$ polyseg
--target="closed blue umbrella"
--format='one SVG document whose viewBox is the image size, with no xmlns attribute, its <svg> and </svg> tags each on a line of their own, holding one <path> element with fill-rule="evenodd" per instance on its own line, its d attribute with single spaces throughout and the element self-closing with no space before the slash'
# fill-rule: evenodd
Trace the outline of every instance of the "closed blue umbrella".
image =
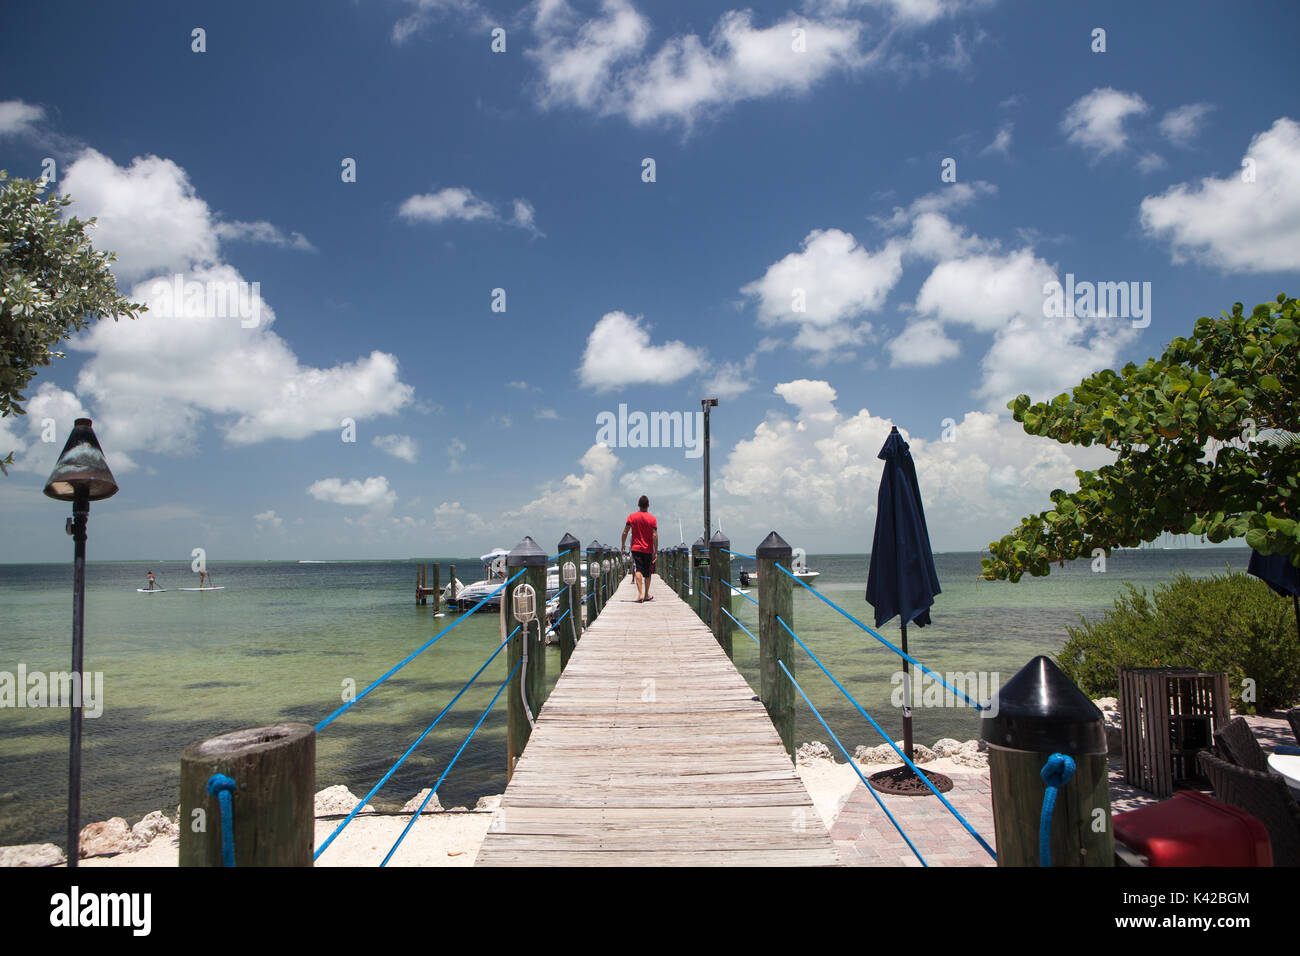
<svg viewBox="0 0 1300 956">
<path fill-rule="evenodd" d="M 876 522 L 865 597 L 874 609 L 877 629 L 896 616 L 900 617 L 902 649 L 907 654 L 907 625 L 913 622 L 919 627 L 931 624 L 929 609 L 940 590 L 912 456 L 898 429 L 893 427 L 878 456 L 885 464 L 879 488 Z M 904 659 L 904 750 L 910 760 L 913 756 L 909 663 Z"/>
<path fill-rule="evenodd" d="M 1289 556 L 1281 554 L 1269 555 L 1265 556 L 1252 549 L 1248 572 L 1264 581 L 1275 592 L 1281 596 L 1291 596 L 1295 607 L 1298 637 L 1300 637 L 1300 569 L 1291 563 Z"/>
</svg>

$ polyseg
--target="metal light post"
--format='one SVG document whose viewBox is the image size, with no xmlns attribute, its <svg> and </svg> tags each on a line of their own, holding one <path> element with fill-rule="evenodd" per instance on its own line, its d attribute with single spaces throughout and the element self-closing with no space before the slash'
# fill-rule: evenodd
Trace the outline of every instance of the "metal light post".
<svg viewBox="0 0 1300 956">
<path fill-rule="evenodd" d="M 82 691 L 74 697 L 71 709 L 68 811 L 67 866 L 73 869 L 78 865 L 79 847 L 79 809 L 81 766 L 82 702 L 84 694 L 83 649 L 85 566 L 85 544 L 90 502 L 109 498 L 119 490 L 93 431 L 91 419 L 81 418 L 76 420 L 68 441 L 45 486 L 44 493 L 54 499 L 73 502 L 73 516 L 66 521 L 66 532 L 74 538 L 74 577 L 72 671 Z"/>
<path fill-rule="evenodd" d="M 710 409 L 719 405 L 717 398 L 706 398 L 701 400 L 703 411 L 703 474 L 704 484 L 703 493 L 704 541 L 708 542 L 712 538 L 710 499 Z"/>
</svg>

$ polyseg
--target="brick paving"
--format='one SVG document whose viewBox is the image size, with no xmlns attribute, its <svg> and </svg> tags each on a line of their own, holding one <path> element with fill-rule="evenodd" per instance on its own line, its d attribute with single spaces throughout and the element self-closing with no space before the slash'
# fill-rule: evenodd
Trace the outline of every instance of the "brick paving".
<svg viewBox="0 0 1300 956">
<path fill-rule="evenodd" d="M 994 861 L 935 796 L 878 795 L 930 866 L 992 866 Z M 921 866 L 919 861 L 866 788 L 859 782 L 841 809 L 831 829 L 831 835 L 844 864 L 863 866 Z M 988 770 L 950 774 L 954 787 L 944 796 L 995 850 Z"/>
</svg>

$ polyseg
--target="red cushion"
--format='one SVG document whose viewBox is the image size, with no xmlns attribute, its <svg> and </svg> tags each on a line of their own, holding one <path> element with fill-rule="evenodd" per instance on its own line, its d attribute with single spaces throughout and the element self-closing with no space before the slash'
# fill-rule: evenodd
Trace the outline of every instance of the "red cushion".
<svg viewBox="0 0 1300 956">
<path fill-rule="evenodd" d="M 1242 810 L 1225 804 L 1197 791 L 1178 791 L 1172 799 L 1112 816 L 1115 839 L 1133 850 L 1146 856 L 1152 867 L 1193 866 L 1231 867 L 1272 865 L 1272 852 L 1267 830 L 1259 820 Z"/>
</svg>

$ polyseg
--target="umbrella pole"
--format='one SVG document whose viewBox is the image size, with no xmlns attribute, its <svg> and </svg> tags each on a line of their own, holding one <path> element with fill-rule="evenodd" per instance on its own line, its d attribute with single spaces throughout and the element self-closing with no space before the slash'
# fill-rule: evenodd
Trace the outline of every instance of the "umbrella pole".
<svg viewBox="0 0 1300 956">
<path fill-rule="evenodd" d="M 904 752 L 909 760 L 914 760 L 913 749 L 912 721 L 911 706 L 912 693 L 910 682 L 909 662 L 904 657 L 903 664 L 903 677 L 904 693 L 903 714 L 904 736 Z M 902 650 L 904 654 L 908 654 L 907 635 L 907 626 L 904 622 L 901 626 L 901 636 Z"/>
<path fill-rule="evenodd" d="M 1293 595 L 1293 601 L 1295 605 L 1295 611 L 1297 630 L 1297 636 L 1300 640 L 1300 595 Z"/>
</svg>

